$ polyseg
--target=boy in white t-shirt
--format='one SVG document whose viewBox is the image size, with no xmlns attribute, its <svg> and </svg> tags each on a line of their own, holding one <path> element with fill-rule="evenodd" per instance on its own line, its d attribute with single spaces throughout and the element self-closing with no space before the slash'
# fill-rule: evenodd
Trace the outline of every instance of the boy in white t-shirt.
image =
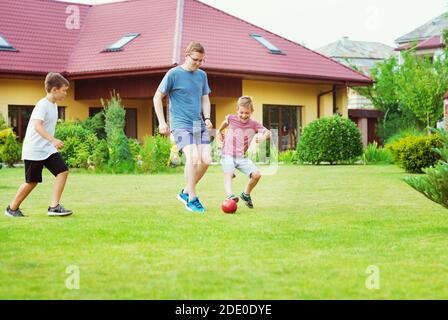
<svg viewBox="0 0 448 320">
<path fill-rule="evenodd" d="M 56 102 L 61 101 L 66 97 L 69 83 L 63 76 L 58 73 L 48 73 L 45 80 L 46 97 L 41 99 L 34 108 L 29 121 L 23 143 L 22 152 L 22 158 L 25 164 L 25 176 L 26 182 L 21 185 L 14 199 L 7 207 L 5 211 L 5 216 L 16 217 L 25 217 L 19 208 L 20 205 L 30 193 L 42 180 L 42 171 L 44 166 L 56 177 L 52 200 L 48 210 L 48 216 L 67 216 L 72 214 L 73 212 L 64 208 L 59 202 L 64 189 L 68 174 L 68 168 L 64 161 L 57 150 L 64 146 L 63 142 L 55 138 L 54 135 L 58 117 L 58 108 Z"/>
</svg>

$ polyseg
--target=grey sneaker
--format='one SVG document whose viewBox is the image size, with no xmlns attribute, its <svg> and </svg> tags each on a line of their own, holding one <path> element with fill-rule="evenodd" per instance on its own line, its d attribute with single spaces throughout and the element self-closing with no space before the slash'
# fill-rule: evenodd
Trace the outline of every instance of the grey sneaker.
<svg viewBox="0 0 448 320">
<path fill-rule="evenodd" d="M 48 216 L 68 216 L 72 214 L 74 212 L 70 210 L 66 210 L 62 205 L 59 204 L 55 207 L 49 207 L 48 210 Z"/>
<path fill-rule="evenodd" d="M 231 195 L 230 195 L 225 199 L 229 199 L 235 201 L 237 203 L 239 200 L 238 196 L 237 196 L 233 194 Z"/>
<path fill-rule="evenodd" d="M 25 217 L 25 216 L 18 207 L 16 210 L 12 210 L 9 205 L 8 205 L 5 211 L 5 215 L 9 217 Z"/>
</svg>

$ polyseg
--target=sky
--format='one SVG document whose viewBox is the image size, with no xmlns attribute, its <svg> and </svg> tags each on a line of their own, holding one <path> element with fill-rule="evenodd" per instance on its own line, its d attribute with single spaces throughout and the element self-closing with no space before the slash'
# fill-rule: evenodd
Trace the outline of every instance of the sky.
<svg viewBox="0 0 448 320">
<path fill-rule="evenodd" d="M 436 17 L 448 10 L 448 0 L 428 0 L 422 1 L 394 0 L 259 0 L 199 0 L 205 3 L 286 38 L 302 44 L 312 49 L 316 49 L 340 39 L 345 36 L 352 40 L 378 42 L 396 47 L 394 40 Z M 97 4 L 111 2 L 117 2 L 117 0 L 63 0 L 67 2 Z"/>
</svg>

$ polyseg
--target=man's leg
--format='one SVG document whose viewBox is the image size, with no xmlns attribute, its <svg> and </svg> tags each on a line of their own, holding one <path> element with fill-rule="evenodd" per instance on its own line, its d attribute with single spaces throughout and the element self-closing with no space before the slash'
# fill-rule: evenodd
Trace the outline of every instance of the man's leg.
<svg viewBox="0 0 448 320">
<path fill-rule="evenodd" d="M 21 204 L 35 187 L 36 187 L 37 183 L 38 182 L 32 182 L 30 183 L 25 183 L 20 186 L 16 194 L 14 199 L 10 204 L 10 209 L 13 210 L 17 210 L 20 206 Z"/>
<path fill-rule="evenodd" d="M 56 178 L 54 186 L 52 199 L 50 207 L 56 207 L 60 202 L 61 197 L 67 180 L 68 175 L 68 171 L 67 171 L 59 173 L 56 177 Z"/>
<path fill-rule="evenodd" d="M 196 197 L 196 192 L 195 188 L 196 184 L 196 167 L 199 161 L 199 157 L 198 146 L 194 144 L 191 144 L 184 147 L 183 150 L 186 158 L 185 169 L 186 186 L 183 191 L 189 194 L 189 201 Z"/>
<path fill-rule="evenodd" d="M 200 161 L 197 165 L 196 170 L 195 184 L 197 185 L 204 175 L 212 161 L 211 154 L 211 148 L 210 144 L 201 144 L 199 147 Z"/>
</svg>

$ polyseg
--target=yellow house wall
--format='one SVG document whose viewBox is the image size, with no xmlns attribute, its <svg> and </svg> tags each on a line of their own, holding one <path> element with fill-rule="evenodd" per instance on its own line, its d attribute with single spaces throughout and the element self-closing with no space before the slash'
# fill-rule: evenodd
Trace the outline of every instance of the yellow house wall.
<svg viewBox="0 0 448 320">
<path fill-rule="evenodd" d="M 243 80 L 243 95 L 248 95 L 253 97 L 255 110 L 253 118 L 261 123 L 263 119 L 262 110 L 264 104 L 302 106 L 302 126 L 305 126 L 317 118 L 317 95 L 322 92 L 331 90 L 331 85 L 322 85 L 306 84 L 279 82 L 246 80 Z M 332 97 L 330 93 L 321 98 L 321 116 L 328 116 L 332 115 Z"/>
<path fill-rule="evenodd" d="M 1 79 L 0 80 L 0 111 L 7 120 L 8 105 L 27 105 L 34 106 L 40 99 L 46 95 L 44 87 L 44 79 L 40 80 Z M 137 131 L 138 139 L 142 140 L 144 136 L 152 133 L 152 114 L 151 116 L 152 102 L 150 99 L 123 99 L 123 106 L 137 109 Z M 72 121 L 77 119 L 82 120 L 87 119 L 89 112 L 89 107 L 101 107 L 101 100 L 74 100 L 74 83 L 71 83 L 66 99 L 58 104 L 66 107 L 66 121 Z"/>
<path fill-rule="evenodd" d="M 263 122 L 262 107 L 265 104 L 281 105 L 302 106 L 302 127 L 306 125 L 317 118 L 317 95 L 321 92 L 331 90 L 331 85 L 320 85 L 265 81 L 243 80 L 243 95 L 253 96 L 255 111 L 253 117 L 256 121 Z M 0 79 L 0 111 L 7 119 L 8 105 L 33 105 L 46 94 L 42 80 Z M 152 99 L 123 99 L 123 106 L 131 108 L 137 108 L 137 133 L 140 140 L 152 133 L 152 110 L 153 106 Z M 59 104 L 66 107 L 66 120 L 70 121 L 78 119 L 82 120 L 88 118 L 89 107 L 101 107 L 101 100 L 89 100 L 75 101 L 74 96 L 74 83 L 71 83 L 67 98 Z M 211 103 L 216 105 L 216 128 L 223 120 L 225 115 L 235 112 L 237 98 L 211 97 Z M 347 106 L 348 102 L 347 89 L 338 89 L 337 96 L 337 104 L 340 112 L 347 118 Z M 321 97 L 321 117 L 333 115 L 332 95 L 328 94 Z"/>
</svg>

